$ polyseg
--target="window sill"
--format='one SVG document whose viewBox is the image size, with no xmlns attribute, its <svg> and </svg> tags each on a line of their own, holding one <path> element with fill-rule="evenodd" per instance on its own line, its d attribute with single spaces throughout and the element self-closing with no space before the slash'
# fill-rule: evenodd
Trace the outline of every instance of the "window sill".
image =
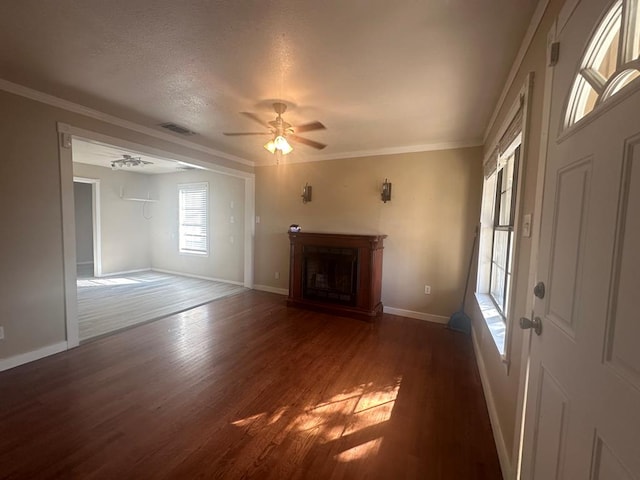
<svg viewBox="0 0 640 480">
<path fill-rule="evenodd" d="M 498 351 L 504 360 L 506 350 L 505 346 L 506 328 L 506 323 L 503 316 L 500 313 L 495 306 L 492 299 L 488 294 L 478 293 L 476 291 L 475 296 L 480 310 Z"/>
<path fill-rule="evenodd" d="M 208 257 L 210 253 L 206 252 L 195 252 L 179 251 L 178 254 L 181 255 L 185 256 L 204 257 Z"/>
</svg>

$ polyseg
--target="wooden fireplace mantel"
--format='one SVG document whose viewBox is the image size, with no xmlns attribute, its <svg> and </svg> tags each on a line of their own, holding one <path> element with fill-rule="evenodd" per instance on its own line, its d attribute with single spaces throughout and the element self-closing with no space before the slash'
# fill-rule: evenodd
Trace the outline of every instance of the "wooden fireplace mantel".
<svg viewBox="0 0 640 480">
<path fill-rule="evenodd" d="M 297 306 L 371 318 L 382 313 L 381 292 L 383 241 L 387 235 L 364 235 L 297 232 L 290 232 L 290 268 L 288 305 Z M 317 288 L 317 282 L 327 289 Z M 336 280 L 336 275 L 342 275 L 341 280 Z M 349 281 L 345 277 L 351 278 L 351 284 L 344 285 Z M 350 277 L 344 272 L 353 272 Z"/>
</svg>

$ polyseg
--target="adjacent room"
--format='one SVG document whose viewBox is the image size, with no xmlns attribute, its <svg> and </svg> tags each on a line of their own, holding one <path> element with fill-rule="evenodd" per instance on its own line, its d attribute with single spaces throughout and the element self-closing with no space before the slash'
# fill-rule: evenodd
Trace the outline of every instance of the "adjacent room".
<svg viewBox="0 0 640 480">
<path fill-rule="evenodd" d="M 5 2 L 0 20 L 0 187 L 2 222 L 0 274 L 0 479 L 452 479 L 459 480 L 640 479 L 640 324 L 635 300 L 640 287 L 640 166 L 640 0 L 455 0 L 318 2 L 306 0 L 174 2 L 73 0 Z"/>
<path fill-rule="evenodd" d="M 79 340 L 83 341 L 189 309 L 223 297 L 244 291 L 244 178 L 220 174 L 206 168 L 83 139 L 73 139 L 74 206 L 76 250 Z"/>
</svg>

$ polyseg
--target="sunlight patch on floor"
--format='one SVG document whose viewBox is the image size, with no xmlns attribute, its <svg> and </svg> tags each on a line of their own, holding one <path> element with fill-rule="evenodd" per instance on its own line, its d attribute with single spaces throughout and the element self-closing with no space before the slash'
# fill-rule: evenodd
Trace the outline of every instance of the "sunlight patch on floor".
<svg viewBox="0 0 640 480">
<path fill-rule="evenodd" d="M 395 405 L 395 401 L 390 401 L 383 404 L 373 406 L 360 412 L 356 412 L 351 419 L 350 424 L 345 427 L 343 435 L 347 435 L 352 434 L 364 429 L 378 425 L 389 420 Z"/>
<path fill-rule="evenodd" d="M 274 424 L 280 420 L 287 410 L 285 407 L 282 407 L 271 414 L 264 412 L 254 415 L 232 422 L 233 425 L 245 428 L 247 432 L 252 432 L 260 430 L 260 429 Z"/>
<path fill-rule="evenodd" d="M 77 279 L 77 286 L 80 287 L 108 286 L 138 284 L 142 282 L 131 278 L 122 277 L 117 278 L 106 278 L 100 279 L 96 278 L 88 279 Z"/>
<path fill-rule="evenodd" d="M 400 386 L 398 382 L 397 384 L 381 390 L 376 390 L 363 393 L 353 413 L 358 413 L 371 408 L 394 401 L 397 397 Z"/>
<path fill-rule="evenodd" d="M 346 442 L 347 448 L 334 456 L 337 461 L 348 462 L 362 459 L 377 453 L 383 438 L 379 436 L 380 430 L 369 432 L 365 430 L 380 425 L 390 420 L 399 391 L 402 378 L 398 377 L 394 382 L 381 388 L 372 383 L 360 385 L 332 396 L 328 399 L 306 408 L 296 416 L 287 418 L 286 412 L 293 413 L 290 406 L 285 406 L 272 413 L 263 412 L 234 421 L 233 425 L 247 430 L 248 434 L 282 421 L 288 423 L 283 430 L 317 435 L 322 443 L 326 444 L 350 437 Z M 358 445 L 352 446 L 356 434 L 362 434 L 362 441 Z M 375 434 L 377 438 L 370 438 Z"/>
<path fill-rule="evenodd" d="M 260 413 L 255 415 L 251 416 L 232 422 L 232 424 L 241 427 L 248 427 L 253 426 L 253 424 L 265 419 L 266 415 L 265 413 Z"/>
<path fill-rule="evenodd" d="M 349 449 L 345 450 L 334 456 L 337 461 L 344 462 L 349 462 L 364 459 L 376 454 L 379 449 L 383 438 L 377 438 L 355 446 Z"/>
</svg>

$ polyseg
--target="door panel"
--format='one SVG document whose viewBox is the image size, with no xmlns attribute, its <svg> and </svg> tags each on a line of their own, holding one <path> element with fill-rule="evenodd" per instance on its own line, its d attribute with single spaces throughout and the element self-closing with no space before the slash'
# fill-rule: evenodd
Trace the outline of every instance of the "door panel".
<svg viewBox="0 0 640 480">
<path fill-rule="evenodd" d="M 640 323 L 638 319 L 638 287 L 640 283 L 640 216 L 634 207 L 640 204 L 640 138 L 638 142 L 629 145 L 622 181 L 619 221 L 617 228 L 617 260 L 614 273 L 611 308 L 608 323 L 608 330 L 606 350 L 606 361 L 632 384 L 636 388 L 640 390 L 640 357 L 637 353 L 640 334 Z"/>
<path fill-rule="evenodd" d="M 540 395 L 538 402 L 538 411 L 535 428 L 537 432 L 535 450 L 533 454 L 535 458 L 534 463 L 534 478 L 541 480 L 554 480 L 560 478 L 564 446 L 564 435 L 565 423 L 568 412 L 568 400 L 558 382 L 549 374 L 541 368 Z"/>
<path fill-rule="evenodd" d="M 536 275 L 548 288 L 544 299 L 535 298 L 533 315 L 542 319 L 542 335 L 531 334 L 521 479 L 640 479 L 640 315 L 637 301 L 640 297 L 640 124 L 640 90 L 637 83 L 613 101 L 600 107 L 568 131 L 563 131 L 565 107 L 587 42 L 610 4 L 599 0 L 581 0 L 559 35 L 562 56 L 554 69 L 551 91 L 550 125 L 541 224 L 540 247 Z"/>
<path fill-rule="evenodd" d="M 581 271 L 586 232 L 586 219 L 588 215 L 588 198 L 591 175 L 591 161 L 587 158 L 558 171 L 555 203 L 550 263 L 551 267 L 550 276 L 547 288 L 549 297 L 547 317 L 573 338 L 578 320 L 577 309 L 580 291 Z"/>
<path fill-rule="evenodd" d="M 591 478 L 594 480 L 633 480 L 633 478 L 628 470 L 615 455 L 604 441 L 598 436 L 596 436 L 592 474 Z"/>
</svg>

